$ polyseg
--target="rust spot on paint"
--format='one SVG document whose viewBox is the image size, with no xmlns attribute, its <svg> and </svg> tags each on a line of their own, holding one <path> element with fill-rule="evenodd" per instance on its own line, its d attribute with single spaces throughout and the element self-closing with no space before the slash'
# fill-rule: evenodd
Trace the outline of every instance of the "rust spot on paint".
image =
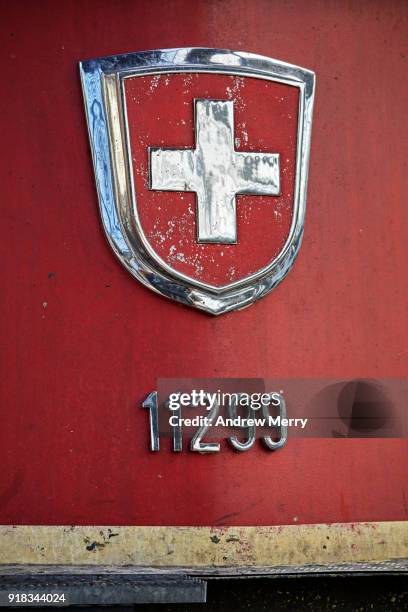
<svg viewBox="0 0 408 612">
<path fill-rule="evenodd" d="M 240 542 L 240 540 L 238 536 L 233 536 L 235 535 L 231 536 L 230 536 L 226 538 L 226 542 Z"/>
<path fill-rule="evenodd" d="M 85 547 L 89 551 L 94 551 L 101 548 L 104 548 L 105 544 L 106 543 L 101 543 L 95 541 Z"/>
</svg>

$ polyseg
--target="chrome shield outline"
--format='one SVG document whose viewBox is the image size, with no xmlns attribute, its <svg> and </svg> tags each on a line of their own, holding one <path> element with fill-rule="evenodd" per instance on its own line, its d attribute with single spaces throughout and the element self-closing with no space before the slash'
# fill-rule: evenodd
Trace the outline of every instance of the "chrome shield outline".
<svg viewBox="0 0 408 612">
<path fill-rule="evenodd" d="M 180 48 L 138 52 L 83 61 L 79 64 L 102 223 L 108 240 L 116 255 L 129 272 L 144 285 L 163 296 L 216 315 L 248 306 L 271 291 L 289 272 L 298 253 L 303 235 L 315 83 L 315 76 L 312 71 L 259 55 L 240 51 L 200 48 Z M 156 254 L 144 235 L 138 216 L 129 153 L 129 138 L 124 97 L 124 79 L 136 76 L 179 72 L 194 72 L 217 73 L 266 79 L 299 88 L 299 104 L 294 201 L 292 224 L 286 243 L 276 258 L 265 267 L 242 279 L 221 287 L 216 287 L 189 277 L 173 269 Z"/>
</svg>

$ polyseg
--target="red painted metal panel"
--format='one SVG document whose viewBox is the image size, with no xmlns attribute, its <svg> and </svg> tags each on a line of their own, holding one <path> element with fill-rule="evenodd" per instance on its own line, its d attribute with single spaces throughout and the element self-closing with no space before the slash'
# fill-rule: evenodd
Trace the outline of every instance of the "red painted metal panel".
<svg viewBox="0 0 408 612">
<path fill-rule="evenodd" d="M 407 173 L 406 164 L 408 84 L 406 80 L 408 7 L 403 1 L 347 3 L 307 2 L 100 2 L 2 2 L 1 36 L 3 94 L 0 100 L 2 129 L 1 197 L 3 228 L 1 244 L 2 280 L 1 352 L 2 356 L 0 458 L 0 523 L 101 524 L 245 525 L 406 519 L 406 442 L 401 440 L 291 440 L 283 450 L 272 454 L 259 447 L 239 456 L 225 446 L 217 456 L 171 453 L 169 447 L 153 455 L 147 449 L 146 413 L 138 406 L 160 377 L 406 377 L 408 373 L 407 268 Z M 249 309 L 214 318 L 159 298 L 134 281 L 121 267 L 106 244 L 100 225 L 76 61 L 126 51 L 191 45 L 244 49 L 315 69 L 318 78 L 305 238 L 295 267 L 276 291 Z"/>
</svg>

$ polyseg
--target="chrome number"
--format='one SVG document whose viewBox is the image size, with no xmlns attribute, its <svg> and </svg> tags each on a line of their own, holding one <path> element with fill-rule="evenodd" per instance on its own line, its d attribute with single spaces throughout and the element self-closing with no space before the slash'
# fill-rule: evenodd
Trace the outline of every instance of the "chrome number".
<svg viewBox="0 0 408 612">
<path fill-rule="evenodd" d="M 202 453 L 212 453 L 220 451 L 220 442 L 203 442 L 204 437 L 216 420 L 219 414 L 219 404 L 216 402 L 206 418 L 206 422 L 197 430 L 190 443 L 190 451 Z M 150 446 L 151 451 L 160 451 L 160 446 L 157 391 L 150 393 L 141 405 L 149 410 Z M 284 423 L 279 425 L 280 435 L 278 439 L 274 439 L 270 436 L 265 436 L 261 439 L 268 450 L 277 450 L 286 444 L 288 435 L 287 416 L 285 400 L 281 394 L 271 393 L 270 398 L 274 400 L 279 396 L 279 418 Z M 256 425 L 252 424 L 241 428 L 246 434 L 246 438 L 243 442 L 238 436 L 230 436 L 227 441 L 236 451 L 246 451 L 253 447 L 256 439 Z M 181 408 L 171 409 L 172 415 L 177 417 L 176 422 L 172 427 L 173 451 L 182 452 L 182 428 L 180 424 L 181 418 Z M 228 418 L 237 419 L 239 394 L 237 398 L 233 397 L 228 406 Z M 264 419 L 275 418 L 270 415 L 269 406 L 262 404 L 261 414 Z M 243 418 L 256 420 L 256 414 L 253 408 L 247 405 L 247 415 Z M 275 405 L 271 400 L 272 405 Z"/>
<path fill-rule="evenodd" d="M 157 392 L 155 391 L 150 393 L 143 403 L 142 406 L 149 409 L 150 438 L 150 447 L 151 451 L 159 451 L 160 449 L 159 433 L 158 424 L 158 413 L 157 396 Z"/>
<path fill-rule="evenodd" d="M 193 451 L 204 453 L 211 453 L 220 451 L 220 444 L 215 442 L 202 442 L 202 439 L 218 416 L 219 410 L 219 406 L 216 401 L 208 416 L 208 425 L 204 425 L 198 429 L 191 441 L 190 448 Z"/>
<path fill-rule="evenodd" d="M 151 451 L 159 451 L 160 449 L 159 429 L 158 416 L 158 405 L 157 392 L 155 391 L 150 393 L 143 403 L 142 406 L 149 409 L 150 440 L 150 447 Z M 180 425 L 175 425 L 172 427 L 173 439 L 173 451 L 178 452 L 182 451 L 182 431 Z M 179 408 L 175 410 L 173 408 L 172 412 L 179 417 L 181 416 L 181 410 Z"/>
<path fill-rule="evenodd" d="M 181 407 L 175 408 L 170 408 L 169 399 L 164 406 L 169 410 L 172 415 L 176 417 L 176 424 L 172 424 L 173 452 L 182 452 L 182 428 L 180 424 L 181 412 Z"/>
<path fill-rule="evenodd" d="M 288 433 L 288 429 L 287 425 L 280 425 L 280 436 L 278 440 L 273 440 L 272 436 L 267 436 L 263 437 L 263 442 L 268 449 L 272 450 L 276 450 L 283 447 L 287 441 Z M 281 420 L 287 418 L 286 405 L 283 395 L 279 394 L 279 415 L 281 418 Z M 269 406 L 262 405 L 262 413 L 265 418 L 269 418 Z M 273 395 L 271 394 L 271 400 Z"/>
<path fill-rule="evenodd" d="M 177 408 L 176 410 L 172 410 L 173 415 L 177 416 L 177 424 L 172 426 L 173 438 L 173 452 L 182 452 L 182 428 L 180 424 L 181 412 L 181 408 Z"/>
<path fill-rule="evenodd" d="M 237 436 L 232 436 L 227 440 L 233 448 L 238 451 L 246 451 L 250 449 L 254 445 L 256 437 L 256 425 L 251 425 L 242 428 L 247 433 L 246 441 L 241 441 Z M 237 400 L 241 397 L 238 394 L 238 398 L 234 396 L 229 404 L 228 408 L 229 418 L 234 419 L 238 416 L 237 405 Z M 255 416 L 254 411 L 250 406 L 247 406 L 247 415 L 243 418 L 252 418 Z"/>
</svg>

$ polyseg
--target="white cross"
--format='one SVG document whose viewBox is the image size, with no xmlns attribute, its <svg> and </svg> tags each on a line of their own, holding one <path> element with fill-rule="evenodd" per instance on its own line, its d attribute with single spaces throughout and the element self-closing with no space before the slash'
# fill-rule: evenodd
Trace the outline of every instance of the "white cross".
<svg viewBox="0 0 408 612">
<path fill-rule="evenodd" d="M 234 136 L 233 101 L 195 100 L 195 117 L 196 145 L 195 149 L 172 149 L 150 148 L 150 189 L 154 190 L 195 192 L 197 197 L 198 241 L 204 243 L 237 243 L 236 194 L 267 195 L 280 196 L 279 154 L 244 152 L 235 151 Z"/>
</svg>

